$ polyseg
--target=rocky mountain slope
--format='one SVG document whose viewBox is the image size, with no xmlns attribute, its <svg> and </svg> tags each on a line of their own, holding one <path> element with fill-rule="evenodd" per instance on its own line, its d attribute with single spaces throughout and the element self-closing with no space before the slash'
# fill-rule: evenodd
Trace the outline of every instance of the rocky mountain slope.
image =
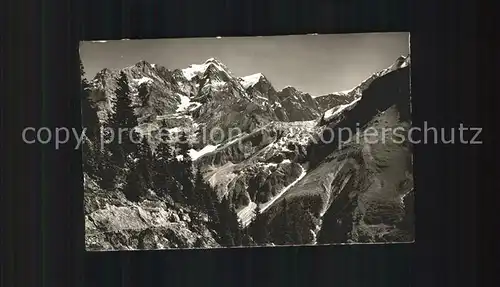
<svg viewBox="0 0 500 287">
<path fill-rule="evenodd" d="M 410 57 L 402 56 L 390 67 L 373 75 L 352 90 L 313 98 L 308 94 L 291 87 L 277 91 L 262 73 L 239 78 L 232 75 L 228 68 L 216 59 L 209 59 L 204 63 L 173 71 L 144 61 L 118 71 L 102 70 L 90 83 L 90 100 L 97 110 L 100 121 L 104 126 L 112 115 L 118 75 L 124 71 L 130 85 L 132 104 L 139 123 L 139 129 L 143 135 L 153 134 L 161 127 L 167 126 L 171 134 L 182 133 L 187 135 L 190 145 L 189 155 L 219 200 L 226 200 L 239 218 L 242 230 L 252 229 L 258 219 L 268 226 L 265 242 L 252 241 L 261 244 L 321 244 L 345 242 L 413 241 L 412 219 L 413 189 L 411 155 L 411 146 L 405 141 L 397 141 L 394 135 L 381 133 L 339 146 L 338 137 L 326 142 L 329 133 L 349 128 L 361 135 L 368 129 L 380 131 L 389 128 L 400 128 L 404 133 L 411 125 L 409 110 L 410 99 L 409 80 Z M 208 223 L 207 215 L 198 208 L 159 197 L 150 190 L 137 203 L 126 199 L 120 191 L 112 192 L 102 190 L 96 180 L 85 174 L 86 240 L 88 250 L 159 248 L 181 248 L 226 246 L 218 241 L 217 233 Z M 139 89 L 147 90 L 147 99 L 139 96 Z M 206 134 L 217 129 L 221 135 L 214 137 Z M 284 233 L 284 223 L 292 229 Z"/>
<path fill-rule="evenodd" d="M 318 104 L 319 108 L 322 113 L 337 106 L 344 105 L 350 103 L 353 99 L 354 101 L 355 97 L 354 88 L 353 90 L 344 91 L 316 97 L 315 100 Z"/>
<path fill-rule="evenodd" d="M 177 205 L 172 201 L 161 199 L 153 193 L 139 202 L 130 202 L 121 192 L 112 193 L 102 190 L 89 176 L 85 175 L 85 183 L 84 187 L 85 193 L 85 214 L 86 249 L 90 251 L 118 250 L 160 249 L 167 248 L 220 247 L 216 240 L 212 230 L 207 225 L 208 219 L 206 214 L 201 214 L 183 206 Z"/>
<path fill-rule="evenodd" d="M 408 62 L 404 61 L 377 75 L 370 83 L 360 87 L 360 96 L 350 103 L 325 112 L 318 124 L 324 126 L 323 136 L 328 139 L 332 132 L 336 137 L 329 144 L 319 140 L 308 146 L 309 171 L 306 176 L 287 192 L 289 216 L 294 217 L 300 224 L 301 243 L 364 242 L 372 242 L 413 241 L 413 230 L 402 222 L 413 221 L 412 216 L 405 212 L 404 198 L 413 191 L 412 159 L 411 146 L 403 137 L 411 126 L 410 111 L 409 71 Z M 284 213 L 278 201 L 269 213 L 270 224 L 281 222 L 278 218 Z M 359 128 L 350 142 L 339 144 L 340 138 L 349 139 L 347 131 L 355 131 Z M 274 224 L 273 229 L 279 229 L 278 225 Z M 398 129 L 401 133 L 392 133 Z"/>
</svg>

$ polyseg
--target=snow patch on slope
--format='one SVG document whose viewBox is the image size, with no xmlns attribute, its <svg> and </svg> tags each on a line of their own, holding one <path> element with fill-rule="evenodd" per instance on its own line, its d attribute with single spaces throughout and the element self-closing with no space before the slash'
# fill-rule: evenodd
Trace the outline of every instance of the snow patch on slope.
<svg viewBox="0 0 500 287">
<path fill-rule="evenodd" d="M 343 105 L 340 105 L 328 110 L 324 113 L 324 120 L 327 121 L 331 120 L 332 119 L 344 111 L 350 109 L 356 105 L 357 103 L 361 98 L 362 97 L 359 97 L 351 102 L 351 103 Z"/>
<path fill-rule="evenodd" d="M 182 131 L 179 127 L 175 127 L 173 128 L 167 129 L 168 132 L 172 134 L 180 133 Z"/>
<path fill-rule="evenodd" d="M 273 203 L 285 194 L 285 193 L 305 176 L 307 172 L 306 171 L 302 166 L 300 166 L 302 170 L 301 174 L 300 175 L 297 179 L 287 186 L 278 194 L 272 199 L 262 205 L 261 210 L 263 212 L 269 208 Z"/>
<path fill-rule="evenodd" d="M 222 81 L 216 80 L 212 80 L 202 88 L 205 90 L 209 88 L 212 88 L 216 90 L 223 88 L 226 84 L 227 83 Z"/>
<path fill-rule="evenodd" d="M 224 144 L 224 147 L 226 147 L 231 145 L 243 139 L 246 135 L 245 132 L 244 134 L 240 134 L 235 137 L 230 139 L 230 141 Z"/>
<path fill-rule="evenodd" d="M 178 107 L 177 108 L 176 113 L 195 109 L 202 105 L 201 103 L 197 102 L 191 102 L 191 99 L 188 97 L 184 95 L 180 94 L 177 95 L 179 96 L 181 101 Z"/>
<path fill-rule="evenodd" d="M 219 145 L 207 145 L 202 149 L 198 151 L 193 149 L 189 150 L 189 154 L 193 161 L 199 158 L 208 153 L 210 153 L 216 150 Z"/>
<path fill-rule="evenodd" d="M 259 82 L 259 81 L 263 76 L 263 74 L 261 73 L 257 73 L 248 76 L 242 77 L 240 78 L 240 82 L 245 89 L 249 88 L 249 87 L 253 86 Z"/>
<path fill-rule="evenodd" d="M 250 204 L 245 207 L 237 213 L 241 221 L 243 227 L 248 226 L 251 222 L 255 215 L 255 210 L 258 205 L 254 202 L 250 202 Z M 298 178 L 290 184 L 282 189 L 280 193 L 276 195 L 273 199 L 261 205 L 261 212 L 263 212 L 269 208 L 274 202 L 280 198 L 291 188 L 305 176 L 307 172 L 301 165 L 302 172 Z"/>
<path fill-rule="evenodd" d="M 178 95 L 180 98 L 181 102 L 178 107 L 176 111 L 178 112 L 186 110 L 188 108 L 191 101 L 190 98 L 184 95 L 178 94 Z"/>
<path fill-rule="evenodd" d="M 189 68 L 182 69 L 182 72 L 184 76 L 187 80 L 190 80 L 196 76 L 205 72 L 208 66 L 209 65 L 203 64 L 193 64 L 188 67 Z"/>
<path fill-rule="evenodd" d="M 255 210 L 257 206 L 257 205 L 255 202 L 251 201 L 251 202 L 237 213 L 238 218 L 240 218 L 243 227 L 244 227 L 248 226 L 253 218 L 255 217 Z"/>
<path fill-rule="evenodd" d="M 150 82 L 154 81 L 151 78 L 147 77 L 143 77 L 139 79 L 133 79 L 134 82 L 138 85 L 140 85 L 144 83 Z"/>
</svg>

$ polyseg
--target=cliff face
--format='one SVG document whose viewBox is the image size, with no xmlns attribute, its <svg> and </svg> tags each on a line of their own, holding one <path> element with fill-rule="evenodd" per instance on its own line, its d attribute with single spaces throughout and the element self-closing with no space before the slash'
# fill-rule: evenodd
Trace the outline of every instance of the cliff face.
<svg viewBox="0 0 500 287">
<path fill-rule="evenodd" d="M 132 202 L 126 199 L 122 192 L 111 193 L 101 190 L 95 182 L 85 175 L 85 216 L 86 246 L 88 251 L 117 250 L 154 249 L 175 248 L 194 248 L 198 247 L 211 248 L 220 246 L 215 239 L 215 232 L 208 227 L 208 218 L 206 214 L 194 211 L 188 207 L 177 204 L 171 200 L 161 199 L 151 192 L 148 196 L 139 202 Z"/>
</svg>

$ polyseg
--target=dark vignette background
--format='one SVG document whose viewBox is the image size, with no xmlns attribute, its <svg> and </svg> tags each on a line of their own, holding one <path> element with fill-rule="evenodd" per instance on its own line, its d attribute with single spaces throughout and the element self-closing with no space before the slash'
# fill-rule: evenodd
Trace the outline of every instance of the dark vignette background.
<svg viewBox="0 0 500 287">
<path fill-rule="evenodd" d="M 74 140 L 56 152 L 51 145 L 24 145 L 19 133 L 25 126 L 80 127 L 78 40 L 141 38 L 234 36 L 401 31 L 411 31 L 412 48 L 412 104 L 414 126 L 422 126 L 424 120 L 435 126 L 456 127 L 461 121 L 467 126 L 479 126 L 486 122 L 484 113 L 479 114 L 476 80 L 476 62 L 481 60 L 476 49 L 476 7 L 459 2 L 440 4 L 435 1 L 376 1 L 370 0 L 308 1 L 154 1 L 150 0 L 94 1 L 55 1 L 21 2 L 4 7 L 2 20 L 19 22 L 2 41 L 9 53 L 1 62 L 9 64 L 9 73 L 0 72 L 8 101 L 13 100 L 12 106 L 2 105 L 2 122 L 12 131 L 1 144 L 7 155 L 2 180 L 2 200 L 7 205 L 2 210 L 7 220 L 2 226 L 6 259 L 1 271 L 2 286 L 285 286 L 457 286 L 481 286 L 476 282 L 476 192 L 489 188 L 478 176 L 494 176 L 496 170 L 478 173 L 479 146 L 416 146 L 414 154 L 417 224 L 416 244 L 410 245 L 366 245 L 323 247 L 296 247 L 219 250 L 86 253 L 84 249 L 83 200 L 80 151 L 73 150 Z M 493 163 L 491 155 L 480 159 L 484 163 Z M 466 13 L 467 17 L 459 17 L 458 11 Z"/>
</svg>

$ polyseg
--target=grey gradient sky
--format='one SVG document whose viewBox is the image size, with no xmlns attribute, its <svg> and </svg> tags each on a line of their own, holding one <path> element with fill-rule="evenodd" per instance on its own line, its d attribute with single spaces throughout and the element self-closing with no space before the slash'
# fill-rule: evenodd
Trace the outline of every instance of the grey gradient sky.
<svg viewBox="0 0 500 287">
<path fill-rule="evenodd" d="M 255 37 L 200 38 L 138 40 L 121 40 L 102 42 L 81 42 L 80 53 L 87 78 L 93 78 L 97 72 L 104 68 L 115 69 L 123 68 L 134 64 L 141 60 L 167 67 L 168 69 L 185 68 L 192 64 L 202 63 L 206 60 L 213 57 L 224 63 L 234 76 L 244 76 L 260 72 L 266 76 L 277 90 L 289 85 L 315 96 L 353 88 L 373 73 L 390 66 L 399 56 L 409 54 L 409 33 L 364 33 L 360 34 L 344 34 Z"/>
</svg>

